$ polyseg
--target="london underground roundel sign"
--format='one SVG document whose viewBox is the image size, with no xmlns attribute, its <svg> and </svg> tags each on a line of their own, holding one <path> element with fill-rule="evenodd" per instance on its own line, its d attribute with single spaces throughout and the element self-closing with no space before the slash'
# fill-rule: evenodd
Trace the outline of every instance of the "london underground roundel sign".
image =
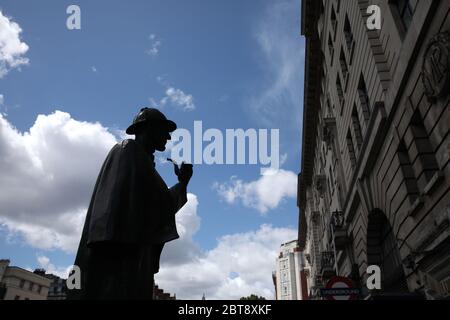
<svg viewBox="0 0 450 320">
<path fill-rule="evenodd" d="M 324 289 L 321 289 L 321 295 L 329 300 L 357 300 L 360 292 L 359 288 L 354 288 L 354 285 L 351 279 L 345 277 L 335 276 L 330 279 Z"/>
</svg>

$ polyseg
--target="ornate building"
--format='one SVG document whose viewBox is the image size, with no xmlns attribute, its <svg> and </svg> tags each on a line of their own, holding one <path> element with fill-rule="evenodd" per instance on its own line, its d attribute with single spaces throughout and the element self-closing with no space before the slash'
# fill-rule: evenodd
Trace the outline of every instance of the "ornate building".
<svg viewBox="0 0 450 320">
<path fill-rule="evenodd" d="M 334 274 L 349 277 L 361 290 L 361 298 L 423 297 L 429 299 L 450 299 L 450 293 L 450 111 L 450 0 L 358 0 L 350 1 L 328 0 L 302 0 L 302 33 L 306 38 L 306 50 L 302 161 L 298 187 L 298 203 L 300 211 L 299 246 L 304 247 L 308 264 L 308 285 L 310 298 L 320 298 L 320 290 Z M 366 286 L 368 265 L 378 265 L 381 270 L 381 290 L 368 290 Z M 380 28 L 372 30 L 378 19 Z"/>
</svg>

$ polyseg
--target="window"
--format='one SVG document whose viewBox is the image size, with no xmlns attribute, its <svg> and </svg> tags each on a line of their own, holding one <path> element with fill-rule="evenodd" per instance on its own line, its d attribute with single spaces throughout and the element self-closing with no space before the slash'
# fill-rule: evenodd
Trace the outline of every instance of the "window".
<svg viewBox="0 0 450 320">
<path fill-rule="evenodd" d="M 345 85 L 347 83 L 349 72 L 347 64 L 345 55 L 342 49 L 341 47 L 340 59 L 341 69 Z"/>
<path fill-rule="evenodd" d="M 330 58 L 330 63 L 331 67 L 333 65 L 334 53 L 334 48 L 333 41 L 331 35 L 331 33 L 329 36 L 328 43 Z"/>
<path fill-rule="evenodd" d="M 333 6 L 332 5 L 331 17 L 331 21 L 333 36 L 335 38 L 337 31 L 337 20 L 335 11 Z"/>
<path fill-rule="evenodd" d="M 352 136 L 350 130 L 348 130 L 347 137 L 346 136 L 348 150 L 349 154 L 350 161 L 353 169 L 356 167 L 356 156 L 355 149 Z"/>
<path fill-rule="evenodd" d="M 321 0 L 320 2 L 320 14 L 319 19 L 317 24 L 318 30 L 318 34 L 320 39 L 322 39 L 324 27 L 324 6 Z"/>
<path fill-rule="evenodd" d="M 33 289 L 33 284 L 34 283 L 30 282 L 29 281 L 28 290 L 32 291 Z"/>
<path fill-rule="evenodd" d="M 20 288 L 22 288 L 23 289 L 25 284 L 25 280 L 21 280 L 20 283 Z"/>
<path fill-rule="evenodd" d="M 370 103 L 367 90 L 366 84 L 364 80 L 363 74 L 361 74 L 358 87 L 358 93 L 362 111 L 363 111 L 363 115 L 366 122 L 370 119 Z"/>
<path fill-rule="evenodd" d="M 414 1 L 410 0 L 398 0 L 394 2 L 396 6 L 401 19 L 404 27 L 407 31 L 412 21 L 417 0 Z"/>
<path fill-rule="evenodd" d="M 42 287 L 40 284 L 38 287 L 38 293 L 40 294 L 42 291 Z"/>
<path fill-rule="evenodd" d="M 330 177 L 329 176 L 327 178 L 328 190 L 330 205 L 332 201 L 332 189 Z"/>
<path fill-rule="evenodd" d="M 350 22 L 347 15 L 346 15 L 344 27 L 344 35 L 347 48 L 347 49 L 349 53 L 351 57 L 353 53 L 354 44 L 354 40 L 353 35 L 351 28 Z"/>
<path fill-rule="evenodd" d="M 341 106 L 341 111 L 343 107 L 344 96 L 341 81 L 339 75 L 337 75 L 336 83 L 336 87 L 339 99 Z"/>
<path fill-rule="evenodd" d="M 334 106 L 332 107 L 331 105 L 330 98 L 328 95 L 326 102 L 327 106 L 326 104 L 327 112 L 327 117 L 332 118 L 334 117 L 333 110 L 334 110 Z"/>
<path fill-rule="evenodd" d="M 20 300 L 20 296 L 18 295 L 17 294 L 14 298 L 14 300 Z"/>
<path fill-rule="evenodd" d="M 288 294 L 288 287 L 287 286 L 283 286 L 283 294 L 286 295 Z"/>
<path fill-rule="evenodd" d="M 361 126 L 360 124 L 358 112 L 356 108 L 356 106 L 354 106 L 352 113 L 352 118 L 353 130 L 355 135 L 356 141 L 356 145 L 359 152 L 361 150 L 362 142 L 363 142 Z"/>
<path fill-rule="evenodd" d="M 335 182 L 334 175 L 332 170 L 332 166 L 330 166 L 329 169 L 330 186 L 330 190 L 332 195 L 334 195 L 335 189 Z"/>
</svg>

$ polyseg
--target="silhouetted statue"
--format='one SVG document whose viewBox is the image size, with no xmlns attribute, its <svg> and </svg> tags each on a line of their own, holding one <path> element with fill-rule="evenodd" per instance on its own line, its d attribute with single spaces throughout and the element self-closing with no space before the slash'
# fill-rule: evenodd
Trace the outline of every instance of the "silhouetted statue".
<svg viewBox="0 0 450 320">
<path fill-rule="evenodd" d="M 164 244 L 179 237 L 175 222 L 175 214 L 187 201 L 186 189 L 193 172 L 192 165 L 183 163 L 179 169 L 175 164 L 175 172 L 180 183 L 169 189 L 156 170 L 153 152 L 163 151 L 172 131 L 176 130 L 176 124 L 168 119 L 157 109 L 143 108 L 126 132 L 136 136 L 135 140 L 129 139 L 115 145 L 108 155 L 102 167 L 93 192 L 75 262 L 81 270 L 81 290 L 69 290 L 68 299 L 152 299 L 153 293 L 154 274 L 159 271 L 159 261 Z"/>
</svg>

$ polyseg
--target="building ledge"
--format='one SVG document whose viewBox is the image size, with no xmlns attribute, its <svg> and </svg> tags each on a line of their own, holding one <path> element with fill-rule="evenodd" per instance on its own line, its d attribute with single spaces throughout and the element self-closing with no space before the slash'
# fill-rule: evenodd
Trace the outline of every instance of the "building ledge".
<svg viewBox="0 0 450 320">
<path fill-rule="evenodd" d="M 442 171 L 440 170 L 436 172 L 435 173 L 429 182 L 425 187 L 424 190 L 424 194 L 427 195 L 431 195 L 444 180 L 444 176 L 445 177 Z"/>
</svg>

